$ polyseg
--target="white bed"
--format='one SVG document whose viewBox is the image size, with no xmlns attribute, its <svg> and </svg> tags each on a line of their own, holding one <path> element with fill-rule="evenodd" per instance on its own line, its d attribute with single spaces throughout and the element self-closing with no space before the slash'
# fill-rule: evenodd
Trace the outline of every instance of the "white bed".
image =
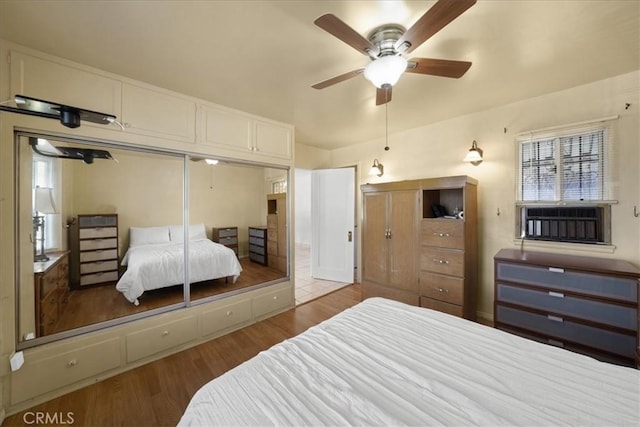
<svg viewBox="0 0 640 427">
<path fill-rule="evenodd" d="M 193 397 L 180 421 L 179 426 L 300 425 L 332 426 L 343 425 L 441 425 L 456 426 L 479 425 L 491 426 L 506 425 L 544 426 L 555 425 L 601 426 L 626 425 L 638 426 L 640 422 L 640 371 L 597 361 L 588 357 L 532 341 L 488 327 L 438 312 L 379 298 L 371 298 L 291 339 L 277 345 L 203 386 Z"/>
<path fill-rule="evenodd" d="M 184 283 L 184 242 L 182 226 L 170 226 L 166 227 L 131 227 L 130 232 L 130 246 L 122 261 L 127 268 L 116 285 L 116 289 L 122 293 L 129 302 L 139 305 L 138 298 L 146 291 Z M 189 226 L 189 276 L 190 284 L 225 277 L 232 277 L 234 283 L 240 275 L 242 268 L 234 251 L 226 246 L 207 240 L 204 224 Z"/>
</svg>

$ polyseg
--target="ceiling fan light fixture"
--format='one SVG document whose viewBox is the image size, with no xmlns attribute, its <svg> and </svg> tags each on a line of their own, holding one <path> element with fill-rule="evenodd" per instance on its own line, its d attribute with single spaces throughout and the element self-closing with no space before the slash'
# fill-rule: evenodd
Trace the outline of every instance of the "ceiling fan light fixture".
<svg viewBox="0 0 640 427">
<path fill-rule="evenodd" d="M 216 159 L 205 158 L 204 161 L 209 165 L 215 165 L 219 163 L 220 162 Z"/>
<path fill-rule="evenodd" d="M 382 88 L 386 85 L 394 86 L 407 68 L 407 61 L 403 56 L 389 55 L 376 59 L 367 65 L 364 71 L 364 76 L 378 88 Z"/>
</svg>

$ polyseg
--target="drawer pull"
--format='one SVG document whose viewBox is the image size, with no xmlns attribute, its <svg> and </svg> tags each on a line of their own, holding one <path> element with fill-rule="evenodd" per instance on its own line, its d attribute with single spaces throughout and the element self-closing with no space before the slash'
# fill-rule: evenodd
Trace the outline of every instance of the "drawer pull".
<svg viewBox="0 0 640 427">
<path fill-rule="evenodd" d="M 547 318 L 552 321 L 560 323 L 563 323 L 563 318 L 558 316 L 548 315 L 547 314 Z"/>
<path fill-rule="evenodd" d="M 436 287 L 433 288 L 433 289 L 439 292 L 449 293 L 449 290 L 447 289 Z"/>
<path fill-rule="evenodd" d="M 75 359 L 71 359 L 67 364 L 68 367 L 73 367 L 77 365 L 77 360 Z"/>
<path fill-rule="evenodd" d="M 226 312 L 226 316 L 230 316 L 234 313 L 230 310 Z"/>
<path fill-rule="evenodd" d="M 566 271 L 562 268 L 550 267 L 548 269 L 550 272 L 563 273 Z"/>
<path fill-rule="evenodd" d="M 448 260 L 438 259 L 433 259 L 434 262 L 438 264 L 449 264 L 449 261 Z"/>
<path fill-rule="evenodd" d="M 451 237 L 451 234 L 449 233 L 442 233 L 434 232 L 433 235 L 439 237 Z"/>
<path fill-rule="evenodd" d="M 274 301 L 278 299 L 278 296 L 273 296 L 273 299 Z"/>
<path fill-rule="evenodd" d="M 562 293 L 550 291 L 548 292 L 549 296 L 550 296 L 558 298 L 563 298 L 566 296 Z"/>
<path fill-rule="evenodd" d="M 161 335 L 163 336 L 167 336 L 169 335 L 169 331 L 167 330 L 163 330 L 165 331 L 162 331 Z"/>
</svg>

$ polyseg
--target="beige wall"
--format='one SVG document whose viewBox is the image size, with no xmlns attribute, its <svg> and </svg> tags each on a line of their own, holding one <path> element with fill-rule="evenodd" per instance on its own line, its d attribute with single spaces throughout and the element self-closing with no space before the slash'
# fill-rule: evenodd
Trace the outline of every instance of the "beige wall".
<svg viewBox="0 0 640 427">
<path fill-rule="evenodd" d="M 640 220 L 633 215 L 634 206 L 640 206 L 639 194 L 640 180 L 638 173 L 640 131 L 639 111 L 640 71 L 480 112 L 390 135 L 390 151 L 384 151 L 384 140 L 369 141 L 356 146 L 333 150 L 331 154 L 331 167 L 355 164 L 368 165 L 377 157 L 384 165 L 385 174 L 381 178 L 368 176 L 368 167 L 359 167 L 359 184 L 451 175 L 468 175 L 478 179 L 479 239 L 479 315 L 492 318 L 493 290 L 493 255 L 502 248 L 516 245 L 515 236 L 515 193 L 516 157 L 515 136 L 521 132 L 618 115 L 616 134 L 617 154 L 613 161 L 618 174 L 616 185 L 618 203 L 612 207 L 612 242 L 615 248 L 598 248 L 587 245 L 536 245 L 527 241 L 526 246 L 541 250 L 571 252 L 591 256 L 614 257 L 640 265 Z M 476 167 L 461 161 L 474 139 L 484 151 L 485 162 Z M 631 103 L 630 109 L 625 109 L 625 103 Z"/>
<path fill-rule="evenodd" d="M 156 154 L 118 150 L 110 150 L 118 162 L 97 160 L 90 166 L 78 161 L 66 161 L 66 165 L 72 170 L 73 193 L 71 210 L 67 216 L 72 217 L 78 214 L 117 213 L 119 224 L 119 246 L 121 257 L 128 246 L 129 239 L 128 232 L 130 227 L 173 225 L 181 224 L 183 220 L 183 158 Z M 266 222 L 266 194 L 264 190 L 264 168 L 221 163 L 214 166 L 208 165 L 204 162 L 189 162 L 189 215 L 191 224 L 205 223 L 210 238 L 212 227 L 238 226 L 239 230 L 240 251 L 245 254 L 248 249 L 248 226 L 260 225 Z"/>
</svg>

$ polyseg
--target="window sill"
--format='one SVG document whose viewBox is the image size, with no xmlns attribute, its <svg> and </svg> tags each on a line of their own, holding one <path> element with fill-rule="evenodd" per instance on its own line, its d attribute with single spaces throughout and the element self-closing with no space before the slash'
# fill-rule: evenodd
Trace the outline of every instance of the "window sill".
<svg viewBox="0 0 640 427">
<path fill-rule="evenodd" d="M 526 240 L 522 243 L 522 239 L 514 239 L 513 242 L 514 246 L 521 247 L 525 249 L 529 248 L 542 249 L 552 249 L 566 251 L 574 251 L 587 252 L 601 254 L 613 254 L 616 249 L 616 245 L 606 245 L 586 244 L 576 243 L 556 242 L 548 241 Z"/>
</svg>

